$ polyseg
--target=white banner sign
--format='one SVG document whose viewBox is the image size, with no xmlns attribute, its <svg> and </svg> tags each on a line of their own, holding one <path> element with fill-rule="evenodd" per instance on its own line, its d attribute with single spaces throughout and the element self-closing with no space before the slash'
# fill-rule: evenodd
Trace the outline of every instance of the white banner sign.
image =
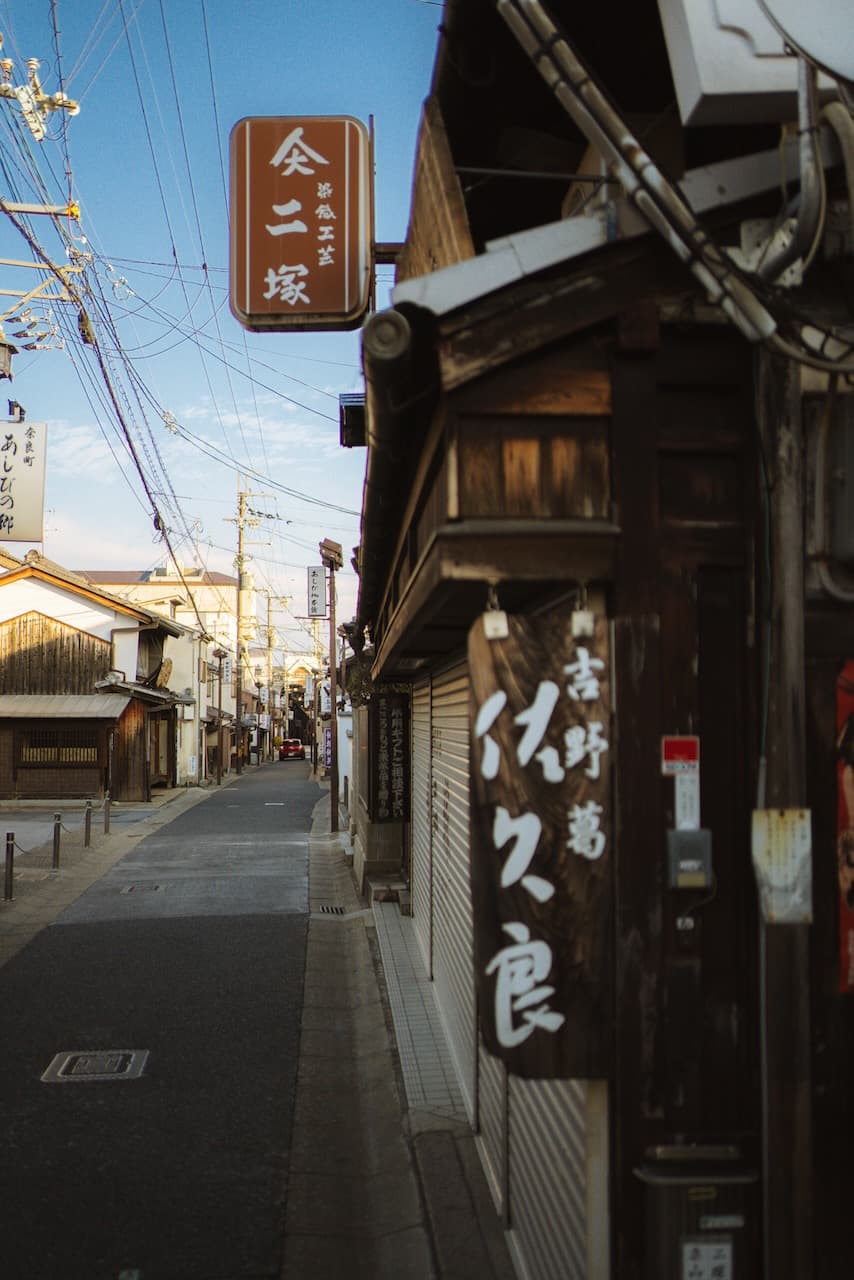
<svg viewBox="0 0 854 1280">
<path fill-rule="evenodd" d="M 324 566 L 312 566 L 307 568 L 308 586 L 308 614 L 310 618 L 327 616 L 326 600 L 326 578 Z"/>
<path fill-rule="evenodd" d="M 23 422 L 0 422 L 0 541 L 12 541 L 43 542 L 44 483 L 45 479 L 46 424 Z"/>
</svg>

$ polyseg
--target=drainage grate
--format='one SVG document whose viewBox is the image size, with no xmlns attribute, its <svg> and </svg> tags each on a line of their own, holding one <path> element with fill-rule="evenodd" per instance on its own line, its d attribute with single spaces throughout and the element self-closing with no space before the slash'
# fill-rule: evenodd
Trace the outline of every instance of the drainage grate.
<svg viewBox="0 0 854 1280">
<path fill-rule="evenodd" d="M 132 884 L 120 890 L 121 894 L 158 892 L 163 888 L 160 884 L 146 883 Z"/>
<path fill-rule="evenodd" d="M 346 909 L 342 906 L 321 905 L 319 908 L 320 913 L 326 914 L 343 915 Z"/>
<path fill-rule="evenodd" d="M 58 1082 L 106 1081 L 136 1079 L 142 1075 L 149 1055 L 149 1050 L 120 1050 L 100 1050 L 66 1051 L 56 1055 L 41 1077 L 42 1082 Z"/>
</svg>

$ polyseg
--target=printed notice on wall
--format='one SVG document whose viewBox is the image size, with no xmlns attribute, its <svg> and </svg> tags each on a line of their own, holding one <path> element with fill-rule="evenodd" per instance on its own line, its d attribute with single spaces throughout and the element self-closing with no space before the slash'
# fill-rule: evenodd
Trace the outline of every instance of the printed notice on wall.
<svg viewBox="0 0 854 1280">
<path fill-rule="evenodd" d="M 410 724 L 409 694 L 394 690 L 388 690 L 378 685 L 371 702 L 371 717 L 373 744 L 371 756 L 372 771 L 371 786 L 371 815 L 374 822 L 403 822 L 409 819 L 410 805 L 409 782 L 409 746 Z"/>
<path fill-rule="evenodd" d="M 681 1280 L 733 1280 L 733 1249 L 731 1241 L 727 1239 L 710 1240 L 706 1239 L 682 1239 L 682 1261 Z"/>
<path fill-rule="evenodd" d="M 43 542 L 43 523 L 46 441 L 47 429 L 45 424 L 25 422 L 0 422 L 0 542 Z"/>
</svg>

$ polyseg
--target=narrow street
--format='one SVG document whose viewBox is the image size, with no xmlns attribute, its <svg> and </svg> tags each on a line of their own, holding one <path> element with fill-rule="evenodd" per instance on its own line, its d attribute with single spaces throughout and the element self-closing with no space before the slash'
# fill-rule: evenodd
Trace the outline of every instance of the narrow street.
<svg viewBox="0 0 854 1280">
<path fill-rule="evenodd" d="M 281 1260 L 287 1169 L 298 1054 L 308 918 L 308 830 L 321 790 L 302 761 L 253 768 L 178 816 L 144 839 L 0 969 L 0 1109 L 2 1236 L 0 1273 L 9 1280 L 166 1280 L 211 1280 L 277 1276 Z M 54 1083 L 42 1077 L 59 1054 L 80 1054 Z M 131 1078 L 139 1059 L 91 1056 L 133 1050 L 146 1053 L 139 1078 Z M 111 1080 L 92 1080 L 92 1071 L 116 1072 Z"/>
</svg>

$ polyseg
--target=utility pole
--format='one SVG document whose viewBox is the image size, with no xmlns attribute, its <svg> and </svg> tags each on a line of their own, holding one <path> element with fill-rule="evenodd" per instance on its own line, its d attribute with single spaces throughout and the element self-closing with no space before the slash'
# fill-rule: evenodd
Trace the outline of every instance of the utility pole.
<svg viewBox="0 0 854 1280">
<path fill-rule="evenodd" d="M 243 649 L 242 632 L 242 600 L 244 585 L 244 533 L 246 514 L 246 495 L 239 487 L 238 492 L 238 515 L 237 520 L 238 536 L 237 569 L 236 646 L 237 667 L 236 676 L 237 745 L 236 771 L 239 776 L 242 772 L 243 727 L 242 722 Z"/>
<path fill-rule="evenodd" d="M 272 659 L 273 641 L 272 614 L 272 594 L 268 590 L 267 595 L 266 655 L 267 714 L 268 721 L 267 738 L 267 759 L 273 761 L 273 704 L 272 681 Z"/>
<path fill-rule="evenodd" d="M 223 738 L 222 719 L 222 699 L 223 661 L 227 655 L 224 649 L 218 648 L 213 651 L 213 655 L 218 661 L 218 695 L 217 748 L 217 786 L 221 785 L 222 775 Z"/>
<path fill-rule="evenodd" d="M 47 274 L 34 288 L 27 290 L 1 289 L 0 293 L 16 299 L 13 304 L 0 306 L 0 377 L 11 377 L 11 359 L 18 349 L 6 340 L 2 321 L 9 320 L 23 327 L 13 336 L 24 341 L 24 350 L 54 349 L 65 345 L 49 312 L 42 317 L 23 305 L 28 302 L 72 301 L 68 287 L 69 275 L 83 271 L 80 265 L 60 267 L 49 261 L 21 261 L 0 258 L 0 265 L 39 271 Z M 64 110 L 74 116 L 80 111 L 79 104 L 60 92 L 49 95 L 44 92 L 38 74 L 39 60 L 29 58 L 27 82 L 16 86 L 12 82 L 14 63 L 9 57 L 0 59 L 0 98 L 14 101 L 19 106 L 23 119 L 36 141 L 42 141 L 45 136 L 48 117 L 55 111 Z M 79 219 L 79 208 L 70 196 L 65 206 L 12 202 L 0 198 L 0 210 L 14 219 L 14 215 L 44 214 Z M 53 293 L 48 292 L 51 284 L 59 286 Z M 4 39 L 0 34 L 0 50 Z"/>
<path fill-rule="evenodd" d="M 760 923 L 760 1008 L 762 1057 L 765 1264 L 768 1280 L 792 1280 L 811 1275 L 813 1254 L 811 1073 L 809 924 Z M 758 806 L 798 810 L 806 803 L 806 713 L 804 639 L 803 448 L 799 373 L 796 364 L 761 350 L 758 356 L 759 423 L 769 472 L 771 563 L 772 648 L 769 678 L 767 781 Z"/>
<path fill-rule="evenodd" d="M 341 545 L 325 538 L 319 545 L 322 562 L 329 572 L 329 618 L 330 622 L 329 643 L 331 718 L 330 722 L 331 746 L 330 796 L 330 832 L 338 832 L 338 753 L 337 730 L 337 645 L 335 595 L 335 570 L 343 568 L 343 553 Z"/>
<path fill-rule="evenodd" d="M 16 86 L 11 83 L 14 66 L 12 59 L 5 57 L 0 60 L 0 97 L 17 100 L 25 122 L 36 140 L 42 142 L 46 132 L 46 121 L 51 112 L 62 109 L 68 111 L 69 115 L 76 115 L 80 109 L 79 103 L 69 98 L 62 91 L 49 95 L 44 93 L 38 74 L 40 63 L 36 58 L 27 59 L 28 72 L 27 83 Z M 0 49 L 4 42 L 0 35 Z"/>
</svg>

